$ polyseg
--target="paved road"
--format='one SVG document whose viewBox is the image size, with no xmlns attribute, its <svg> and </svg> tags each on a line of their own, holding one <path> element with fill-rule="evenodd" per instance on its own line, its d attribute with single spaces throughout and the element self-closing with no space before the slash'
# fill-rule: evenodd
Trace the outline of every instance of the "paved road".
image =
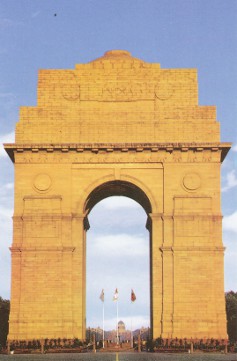
<svg viewBox="0 0 237 361">
<path fill-rule="evenodd" d="M 92 352 L 87 354 L 61 354 L 29 355 L 0 355 L 0 361 L 8 361 L 6 360 L 15 361 L 50 361 L 55 360 L 64 361 L 164 361 L 227 361 L 237 361 L 237 354 L 176 354 L 166 354 L 140 353 L 142 354 L 134 353 L 130 354 L 122 353 L 100 354 L 102 353 L 93 354 Z"/>
</svg>

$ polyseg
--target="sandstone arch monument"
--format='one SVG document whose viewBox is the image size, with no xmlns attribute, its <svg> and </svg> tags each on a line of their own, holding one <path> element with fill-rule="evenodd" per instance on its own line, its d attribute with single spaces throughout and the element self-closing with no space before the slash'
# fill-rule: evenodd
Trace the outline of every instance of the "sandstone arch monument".
<svg viewBox="0 0 237 361">
<path fill-rule="evenodd" d="M 113 50 L 86 64 L 77 64 L 74 70 L 39 70 L 37 106 L 21 107 L 19 121 L 16 126 L 16 139 L 14 144 L 5 144 L 5 148 L 15 165 L 15 204 L 13 221 L 11 307 L 8 340 L 23 340 L 49 338 L 85 338 L 85 272 L 86 232 L 88 225 L 87 215 L 98 201 L 111 195 L 125 195 L 134 199 L 143 206 L 147 214 L 147 226 L 150 232 L 151 324 L 153 338 L 227 338 L 223 277 L 222 219 L 220 201 L 220 166 L 230 147 L 230 143 L 220 143 L 220 131 L 215 106 L 202 106 L 198 104 L 197 73 L 196 69 L 162 69 L 158 63 L 149 63 L 133 57 L 127 51 Z"/>
</svg>

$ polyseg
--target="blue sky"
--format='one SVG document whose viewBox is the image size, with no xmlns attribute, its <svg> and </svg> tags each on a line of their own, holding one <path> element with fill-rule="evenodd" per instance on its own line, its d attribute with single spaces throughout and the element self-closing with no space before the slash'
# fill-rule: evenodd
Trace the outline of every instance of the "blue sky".
<svg viewBox="0 0 237 361">
<path fill-rule="evenodd" d="M 225 263 L 225 290 L 237 289 L 237 151 L 237 0 L 231 0 L 76 0 L 0 0 L 0 142 L 10 142 L 14 140 L 14 130 L 18 117 L 19 105 L 36 105 L 37 78 L 39 69 L 73 69 L 76 63 L 84 63 L 100 56 L 106 51 L 112 49 L 124 49 L 130 51 L 132 55 L 148 62 L 159 62 L 162 68 L 197 68 L 199 83 L 199 105 L 217 105 L 217 117 L 221 124 L 221 140 L 234 143 L 222 167 L 222 182 L 223 240 L 226 248 Z M 106 304 L 106 328 L 114 327 L 116 313 L 112 298 L 115 287 L 120 290 L 119 314 L 129 328 L 131 312 L 135 315 L 135 326 L 147 326 L 149 317 L 149 300 L 147 284 L 149 280 L 148 235 L 145 229 L 145 215 L 143 209 L 132 201 L 124 199 L 116 200 L 108 199 L 95 206 L 90 216 L 91 229 L 88 233 L 88 292 L 87 313 L 88 325 L 94 326 L 101 325 L 101 304 L 99 298 L 101 288 L 105 288 Z M 13 185 L 14 180 L 13 165 L 0 148 L 0 295 L 5 298 L 10 297 L 10 254 L 8 248 L 12 241 Z M 137 294 L 137 300 L 131 309 L 129 301 L 129 293 L 132 286 Z M 134 239 L 137 240 L 135 257 L 128 251 L 134 248 Z M 116 253 L 110 250 L 111 238 L 117 248 Z M 100 260 L 95 264 L 94 260 L 95 254 L 100 255 Z M 130 246 L 121 247 L 124 242 Z M 105 263 L 110 267 L 105 270 Z M 111 223 L 114 218 L 115 224 Z"/>
</svg>

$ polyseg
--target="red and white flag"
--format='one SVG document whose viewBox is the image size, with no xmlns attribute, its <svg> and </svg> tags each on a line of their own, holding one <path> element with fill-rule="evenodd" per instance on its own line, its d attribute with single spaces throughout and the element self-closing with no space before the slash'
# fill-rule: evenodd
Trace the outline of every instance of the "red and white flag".
<svg viewBox="0 0 237 361">
<path fill-rule="evenodd" d="M 131 302 L 135 302 L 136 298 L 136 296 L 132 288 L 131 291 Z"/>
<path fill-rule="evenodd" d="M 99 297 L 102 302 L 104 302 L 104 289 L 102 289 L 100 296 L 101 297 Z"/>
<path fill-rule="evenodd" d="M 113 298 L 113 301 L 117 301 L 118 299 L 118 289 L 116 288 Z"/>
</svg>

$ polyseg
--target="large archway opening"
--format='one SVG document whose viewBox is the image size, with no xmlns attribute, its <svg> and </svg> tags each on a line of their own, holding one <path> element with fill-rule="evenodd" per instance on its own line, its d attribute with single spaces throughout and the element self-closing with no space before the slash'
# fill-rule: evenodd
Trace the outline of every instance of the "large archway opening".
<svg viewBox="0 0 237 361">
<path fill-rule="evenodd" d="M 113 301 L 113 297 L 116 287 L 120 296 L 118 300 L 119 317 L 125 324 L 126 330 L 135 330 L 139 328 L 149 329 L 151 316 L 151 303 L 150 284 L 151 280 L 150 269 L 150 230 L 149 213 L 151 213 L 151 207 L 149 199 L 141 189 L 128 182 L 117 182 L 108 182 L 96 188 L 87 199 L 86 208 L 87 215 L 86 226 L 90 227 L 87 233 L 86 258 L 86 321 L 87 327 L 93 328 L 102 327 L 102 311 L 104 306 L 105 315 L 104 320 L 104 327 L 106 331 L 115 330 L 117 319 L 116 311 L 117 305 Z M 131 288 L 136 293 L 136 301 L 131 303 Z M 100 299 L 101 290 L 104 289 L 104 305 Z"/>
</svg>

